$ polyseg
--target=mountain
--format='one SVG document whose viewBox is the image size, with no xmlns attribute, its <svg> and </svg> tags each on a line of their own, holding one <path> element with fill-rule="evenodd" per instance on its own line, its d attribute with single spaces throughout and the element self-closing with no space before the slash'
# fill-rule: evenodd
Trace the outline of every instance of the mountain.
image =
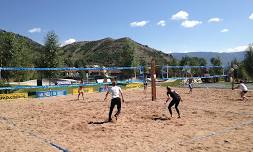
<svg viewBox="0 0 253 152">
<path fill-rule="evenodd" d="M 4 30 L 0 29 L 0 66 L 22 66 L 26 67 L 27 66 L 31 67 L 35 66 L 36 57 L 40 56 L 39 55 L 39 52 L 43 47 L 44 46 L 36 42 L 31 39 L 26 37 L 12 32 L 8 32 Z"/>
<path fill-rule="evenodd" d="M 61 47 L 61 55 L 65 62 L 65 66 L 73 67 L 74 66 L 79 67 L 83 67 L 88 65 L 113 66 L 130 66 L 145 65 L 150 64 L 151 59 L 155 58 L 158 64 L 166 64 L 172 60 L 172 56 L 155 49 L 151 48 L 146 45 L 143 45 L 134 41 L 127 37 L 118 39 L 107 38 L 95 41 L 83 41 L 77 42 Z M 15 38 L 16 42 L 28 49 L 24 49 L 25 53 L 32 58 L 36 60 L 44 46 L 24 36 L 14 33 L 10 32 L 0 29 L 0 40 L 4 40 L 6 35 L 7 36 Z M 36 63 L 31 63 L 32 66 Z"/>
<path fill-rule="evenodd" d="M 39 56 L 40 55 L 39 51 L 44 47 L 40 44 L 28 38 L 15 33 L 9 32 L 2 30 L 0 30 L 0 67 L 34 67 L 37 65 L 34 63 L 40 59 Z M 35 72 L 31 72 L 27 73 L 27 72 L 6 71 L 5 71 L 1 71 L 1 78 L 6 80 L 17 81 L 23 81 L 35 78 L 36 73 Z"/>
<path fill-rule="evenodd" d="M 4 30 L 0 29 L 0 36 L 8 35 L 12 35 L 17 39 L 22 40 L 28 45 L 31 47 L 37 49 L 35 50 L 40 49 L 44 46 L 40 44 L 27 37 L 11 32 L 8 32 Z"/>
<path fill-rule="evenodd" d="M 206 61 L 207 61 L 209 65 L 210 63 L 210 59 L 214 57 L 220 57 L 221 60 L 223 65 L 228 65 L 232 60 L 237 59 L 238 61 L 242 61 L 244 58 L 245 52 L 234 52 L 226 53 L 210 52 L 189 52 L 187 53 L 171 53 L 172 56 L 178 60 L 182 60 L 180 59 L 185 56 L 194 57 L 198 57 L 206 59 Z"/>
<path fill-rule="evenodd" d="M 172 56 L 161 51 L 151 48 L 146 45 L 141 44 L 132 40 L 132 39 L 125 37 L 126 38 L 114 39 L 110 38 L 106 38 L 101 40 L 93 41 L 86 41 L 76 42 L 62 47 L 64 53 L 65 59 L 67 59 L 66 63 L 74 65 L 79 63 L 79 66 L 84 65 L 89 65 L 112 66 L 130 66 L 145 65 L 149 64 L 152 58 L 156 59 L 157 64 L 166 64 L 172 60 Z"/>
</svg>

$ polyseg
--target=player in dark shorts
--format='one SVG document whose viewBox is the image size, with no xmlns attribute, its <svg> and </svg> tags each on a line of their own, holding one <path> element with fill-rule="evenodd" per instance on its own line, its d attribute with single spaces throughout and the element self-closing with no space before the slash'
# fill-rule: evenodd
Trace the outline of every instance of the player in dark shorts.
<svg viewBox="0 0 253 152">
<path fill-rule="evenodd" d="M 144 90 L 145 95 L 146 94 L 147 86 L 148 86 L 146 78 L 143 82 Z"/>
<path fill-rule="evenodd" d="M 112 87 L 108 90 L 105 96 L 104 101 L 106 101 L 108 95 L 110 92 L 112 96 L 110 109 L 109 113 L 109 117 L 108 121 L 110 122 L 112 121 L 112 117 L 111 116 L 114 108 L 116 105 L 118 110 L 117 113 L 114 115 L 117 121 L 117 118 L 119 115 L 121 111 L 121 101 L 124 102 L 123 94 L 121 88 L 117 86 L 116 87 L 116 83 L 114 80 L 112 83 Z M 120 97 L 121 95 L 121 99 Z"/>
<path fill-rule="evenodd" d="M 175 106 L 175 108 L 177 112 L 178 116 L 179 119 L 180 117 L 180 113 L 178 107 L 180 100 L 181 102 L 181 98 L 180 96 L 176 91 L 172 90 L 170 89 L 172 88 L 167 87 L 167 94 L 168 98 L 165 103 L 166 104 L 170 99 L 171 97 L 172 99 L 168 107 L 171 117 L 172 117 L 172 112 L 171 108 L 174 104 Z"/>
<path fill-rule="evenodd" d="M 189 90 L 190 88 L 189 94 L 191 94 L 193 89 L 192 82 L 193 84 L 193 78 L 192 77 L 188 79 L 188 84 Z"/>
<path fill-rule="evenodd" d="M 144 90 L 148 89 L 147 88 L 147 81 L 145 79 L 143 85 L 144 83 Z"/>
</svg>

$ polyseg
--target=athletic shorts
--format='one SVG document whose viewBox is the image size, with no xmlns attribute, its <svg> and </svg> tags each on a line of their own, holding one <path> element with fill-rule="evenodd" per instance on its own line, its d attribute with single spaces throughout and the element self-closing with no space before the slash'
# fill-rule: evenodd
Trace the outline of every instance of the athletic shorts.
<svg viewBox="0 0 253 152">
<path fill-rule="evenodd" d="M 241 91 L 245 94 L 249 91 Z"/>
<path fill-rule="evenodd" d="M 180 99 L 173 99 L 170 103 L 168 107 L 169 108 L 173 106 L 174 105 L 177 107 L 179 105 L 180 101 Z"/>
<path fill-rule="evenodd" d="M 84 90 L 83 89 L 79 89 L 78 92 L 79 93 L 84 93 Z"/>
<path fill-rule="evenodd" d="M 110 109 L 113 109 L 116 104 L 119 111 L 121 108 L 121 98 L 118 97 L 116 98 L 111 99 L 111 105 Z"/>
</svg>

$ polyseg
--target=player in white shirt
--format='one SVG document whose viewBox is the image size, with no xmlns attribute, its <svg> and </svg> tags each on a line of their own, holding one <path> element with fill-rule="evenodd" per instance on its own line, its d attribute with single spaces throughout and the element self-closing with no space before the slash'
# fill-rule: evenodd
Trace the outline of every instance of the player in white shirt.
<svg viewBox="0 0 253 152">
<path fill-rule="evenodd" d="M 116 117 L 116 121 L 118 116 L 119 116 L 121 109 L 121 100 L 122 97 L 122 102 L 124 102 L 124 100 L 121 88 L 117 86 L 116 87 L 116 83 L 114 80 L 112 83 L 112 87 L 108 90 L 105 96 L 104 102 L 106 100 L 109 93 L 111 93 L 112 96 L 110 109 L 109 114 L 109 120 L 108 120 L 109 122 L 113 120 L 112 119 L 111 116 L 115 105 L 117 105 L 117 110 L 118 110 L 116 114 L 114 116 Z M 121 98 L 119 97 L 121 96 Z"/>
<path fill-rule="evenodd" d="M 244 95 L 248 92 L 247 86 L 242 82 L 244 81 L 240 80 L 240 84 L 236 87 L 235 88 L 235 89 L 240 88 L 241 92 L 240 93 L 241 96 L 243 101 L 245 101 L 243 100 L 248 98 Z"/>
</svg>

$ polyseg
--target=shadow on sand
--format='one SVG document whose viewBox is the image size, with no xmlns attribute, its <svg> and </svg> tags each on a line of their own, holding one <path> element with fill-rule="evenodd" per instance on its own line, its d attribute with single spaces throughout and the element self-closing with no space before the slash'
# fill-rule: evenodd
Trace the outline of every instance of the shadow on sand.
<svg viewBox="0 0 253 152">
<path fill-rule="evenodd" d="M 169 120 L 171 119 L 167 117 L 163 117 L 155 116 L 156 117 L 152 117 L 151 119 L 156 121 L 159 120 L 164 121 Z"/>
<path fill-rule="evenodd" d="M 111 121 L 106 120 L 104 121 L 99 121 L 95 122 L 91 121 L 87 123 L 89 124 L 100 124 L 111 123 Z"/>
</svg>

